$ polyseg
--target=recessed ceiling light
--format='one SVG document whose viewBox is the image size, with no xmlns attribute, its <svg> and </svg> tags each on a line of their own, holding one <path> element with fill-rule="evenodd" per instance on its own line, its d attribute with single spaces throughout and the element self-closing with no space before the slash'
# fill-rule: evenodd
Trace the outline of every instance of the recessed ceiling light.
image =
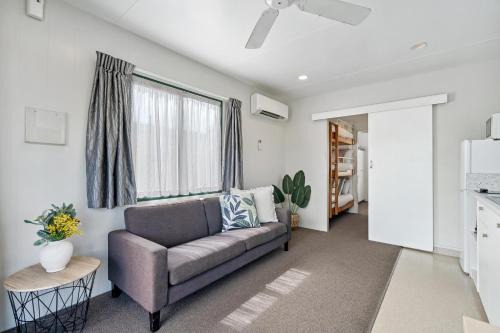
<svg viewBox="0 0 500 333">
<path fill-rule="evenodd" d="M 420 42 L 414 45 L 409 49 L 413 50 L 417 50 L 422 49 L 428 47 L 428 43 L 426 42 Z"/>
<path fill-rule="evenodd" d="M 302 81 L 309 79 L 308 78 L 308 76 L 306 75 L 302 75 L 298 76 L 298 79 Z"/>
</svg>

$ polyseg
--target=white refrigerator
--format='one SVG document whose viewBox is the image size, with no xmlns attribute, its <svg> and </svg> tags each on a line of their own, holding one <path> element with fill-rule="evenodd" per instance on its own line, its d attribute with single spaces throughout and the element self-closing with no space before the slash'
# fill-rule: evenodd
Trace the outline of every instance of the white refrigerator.
<svg viewBox="0 0 500 333">
<path fill-rule="evenodd" d="M 475 232 L 476 225 L 474 201 L 472 197 L 468 191 L 477 190 L 482 186 L 479 184 L 473 184 L 467 185 L 467 174 L 483 174 L 500 173 L 500 140 L 495 140 L 488 139 L 484 140 L 466 140 L 461 142 L 460 175 L 460 202 L 461 206 L 460 211 L 462 249 L 460 253 L 460 264 L 464 272 L 469 273 L 474 280 L 476 269 L 476 237 Z"/>
</svg>

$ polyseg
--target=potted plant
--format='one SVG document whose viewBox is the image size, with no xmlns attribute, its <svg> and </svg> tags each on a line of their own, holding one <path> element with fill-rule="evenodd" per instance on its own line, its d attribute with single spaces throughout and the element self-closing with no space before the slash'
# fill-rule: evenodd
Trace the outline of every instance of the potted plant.
<svg viewBox="0 0 500 333">
<path fill-rule="evenodd" d="M 79 227 L 80 221 L 76 216 L 76 212 L 72 204 L 68 205 L 63 203 L 61 207 L 53 205 L 50 209 L 45 211 L 33 221 L 29 220 L 23 222 L 43 227 L 37 231 L 37 235 L 41 238 L 34 242 L 35 246 L 43 245 L 40 254 L 40 263 L 45 270 L 50 273 L 63 270 L 69 262 L 73 253 L 73 245 L 67 239 L 76 234 L 81 234 Z"/>
<path fill-rule="evenodd" d="M 275 204 L 283 204 L 285 201 L 285 195 L 288 206 L 291 212 L 292 218 L 291 225 L 293 229 L 297 228 L 299 225 L 299 216 L 297 213 L 298 209 L 307 207 L 310 200 L 311 192 L 311 185 L 305 185 L 305 172 L 301 170 L 294 175 L 293 179 L 287 174 L 284 176 L 282 184 L 283 192 L 277 186 L 273 185 L 274 189 L 274 200 Z"/>
</svg>

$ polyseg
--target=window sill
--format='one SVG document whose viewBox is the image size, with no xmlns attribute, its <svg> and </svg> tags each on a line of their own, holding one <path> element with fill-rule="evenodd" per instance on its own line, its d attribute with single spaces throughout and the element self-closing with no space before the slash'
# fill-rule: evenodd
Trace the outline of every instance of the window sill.
<svg viewBox="0 0 500 333">
<path fill-rule="evenodd" d="M 207 198 L 216 197 L 222 195 L 222 192 L 218 193 L 203 194 L 188 196 L 178 197 L 159 199 L 154 199 L 136 202 L 138 203 L 134 206 L 151 206 L 163 204 L 168 204 L 184 202 L 196 200 L 199 200 Z"/>
</svg>

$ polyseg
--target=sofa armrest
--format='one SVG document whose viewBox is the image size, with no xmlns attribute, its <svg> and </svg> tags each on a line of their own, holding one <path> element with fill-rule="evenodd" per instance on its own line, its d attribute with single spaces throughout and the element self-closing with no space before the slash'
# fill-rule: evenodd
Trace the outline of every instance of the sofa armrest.
<svg viewBox="0 0 500 333">
<path fill-rule="evenodd" d="M 146 310 L 151 313 L 158 311 L 165 306 L 167 302 L 168 282 L 167 248 L 158 244 L 124 230 L 117 230 L 108 233 L 108 256 L 109 260 L 108 275 L 108 279 L 126 293 Z"/>
<path fill-rule="evenodd" d="M 283 223 L 287 226 L 287 230 L 288 240 L 292 239 L 291 238 L 291 212 L 289 209 L 285 208 L 276 208 L 276 212 L 278 219 L 279 222 Z"/>
</svg>

